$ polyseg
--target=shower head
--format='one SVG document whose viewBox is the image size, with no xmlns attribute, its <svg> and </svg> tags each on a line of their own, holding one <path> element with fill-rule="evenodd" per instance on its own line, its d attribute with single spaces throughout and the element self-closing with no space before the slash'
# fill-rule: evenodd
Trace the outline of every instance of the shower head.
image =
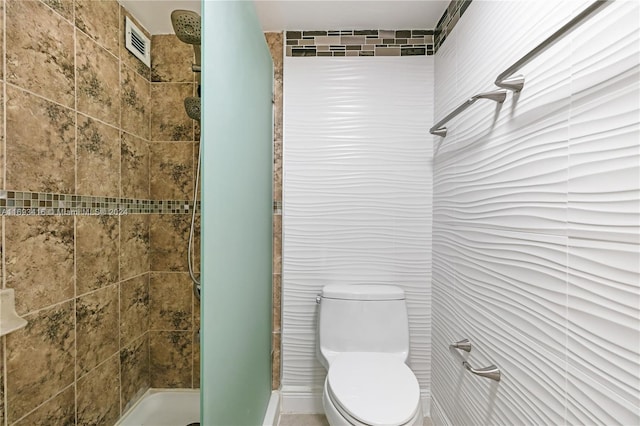
<svg viewBox="0 0 640 426">
<path fill-rule="evenodd" d="M 194 120 L 200 121 L 201 111 L 200 113 L 201 99 L 198 97 L 188 97 L 184 99 L 184 104 L 186 112 L 189 117 Z"/>
<path fill-rule="evenodd" d="M 201 19 L 199 14 L 193 11 L 187 10 L 174 10 L 171 14 L 171 20 L 176 36 L 183 42 L 188 44 L 197 45 L 201 45 Z"/>
</svg>

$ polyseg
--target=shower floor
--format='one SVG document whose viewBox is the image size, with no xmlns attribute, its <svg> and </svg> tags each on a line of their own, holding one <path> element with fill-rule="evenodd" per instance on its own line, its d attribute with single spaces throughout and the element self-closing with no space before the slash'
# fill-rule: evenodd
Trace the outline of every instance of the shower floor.
<svg viewBox="0 0 640 426">
<path fill-rule="evenodd" d="M 194 423 L 199 424 L 200 418 L 200 390 L 175 390 L 149 389 L 138 402 L 127 411 L 115 426 L 186 426 Z"/>
</svg>

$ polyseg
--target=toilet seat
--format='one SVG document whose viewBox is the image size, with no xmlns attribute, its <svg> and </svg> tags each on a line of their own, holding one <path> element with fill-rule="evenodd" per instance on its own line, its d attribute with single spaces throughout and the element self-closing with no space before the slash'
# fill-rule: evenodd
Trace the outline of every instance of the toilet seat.
<svg viewBox="0 0 640 426">
<path fill-rule="evenodd" d="M 420 389 L 416 377 L 406 364 L 396 355 L 381 353 L 345 353 L 336 357 L 330 366 L 326 382 L 326 390 L 330 399 L 337 409 L 351 424 L 376 426 L 389 425 L 400 426 L 409 424 L 413 421 L 420 406 Z"/>
</svg>

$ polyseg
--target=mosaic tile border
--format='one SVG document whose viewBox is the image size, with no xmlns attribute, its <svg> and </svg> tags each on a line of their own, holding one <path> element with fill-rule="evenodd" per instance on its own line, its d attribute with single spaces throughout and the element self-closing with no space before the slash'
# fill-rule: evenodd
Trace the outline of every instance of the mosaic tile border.
<svg viewBox="0 0 640 426">
<path fill-rule="evenodd" d="M 463 15 L 473 0 L 452 0 L 437 23 L 434 36 L 434 51 L 437 51 L 442 44 L 453 29 L 462 15 Z"/>
<path fill-rule="evenodd" d="M 426 29 L 414 29 L 412 30 L 337 30 L 315 31 L 286 31 L 286 56 L 300 57 L 315 56 L 404 56 L 431 55 L 435 54 L 434 45 L 434 30 Z"/>
<path fill-rule="evenodd" d="M 63 215 L 67 216 L 104 215 L 151 214 L 180 214 L 191 213 L 194 205 L 193 201 L 183 200 L 155 200 L 89 196 L 19 191 L 1 190 L 0 195 L 0 216 L 40 216 Z"/>
</svg>

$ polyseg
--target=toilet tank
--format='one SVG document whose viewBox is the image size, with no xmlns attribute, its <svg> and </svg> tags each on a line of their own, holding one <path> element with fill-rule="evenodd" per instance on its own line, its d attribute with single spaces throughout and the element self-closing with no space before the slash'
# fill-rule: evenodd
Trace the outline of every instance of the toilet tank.
<svg viewBox="0 0 640 426">
<path fill-rule="evenodd" d="M 409 353 L 409 336 L 407 311 L 404 291 L 399 287 L 387 285 L 349 285 L 335 284 L 325 286 L 322 291 L 318 310 L 317 355 L 320 361 L 327 369 L 333 358 L 343 352 L 376 352 L 396 354 L 405 363 Z"/>
</svg>

